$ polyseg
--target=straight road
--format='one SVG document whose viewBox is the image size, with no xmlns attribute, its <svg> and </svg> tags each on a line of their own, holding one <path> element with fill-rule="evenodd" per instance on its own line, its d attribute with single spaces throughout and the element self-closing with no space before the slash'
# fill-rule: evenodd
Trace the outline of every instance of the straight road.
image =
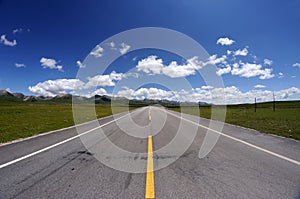
<svg viewBox="0 0 300 199">
<path fill-rule="evenodd" d="M 144 107 L 129 113 L 123 113 L 78 126 L 79 135 L 74 127 L 65 129 L 19 142 L 0 146 L 0 198 L 128 198 L 143 198 L 147 197 L 164 198 L 294 198 L 300 199 L 300 142 L 275 136 L 263 134 L 256 131 L 226 124 L 217 143 L 211 152 L 205 157 L 200 159 L 198 155 L 209 125 L 209 120 L 194 116 L 177 113 L 156 107 Z M 130 151 L 133 156 L 114 153 L 106 145 L 108 140 L 115 145 L 126 151 Z M 163 150 L 165 146 L 169 146 L 178 134 L 178 130 L 182 134 L 178 137 L 180 141 L 176 143 L 167 150 Z M 142 169 L 145 173 L 135 172 L 127 173 L 125 170 L 138 171 Z M 191 141 L 191 145 L 184 150 L 185 144 Z M 114 169 L 123 167 L 123 171 Z M 109 168 L 110 163 L 116 168 Z M 119 161 L 120 165 L 112 164 Z M 195 137 L 191 136 L 195 130 Z M 105 146 L 106 150 L 100 147 Z"/>
</svg>

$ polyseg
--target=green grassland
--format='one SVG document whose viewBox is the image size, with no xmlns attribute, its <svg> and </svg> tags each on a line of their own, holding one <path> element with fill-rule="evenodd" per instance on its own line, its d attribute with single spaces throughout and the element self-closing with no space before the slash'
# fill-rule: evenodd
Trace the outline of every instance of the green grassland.
<svg viewBox="0 0 300 199">
<path fill-rule="evenodd" d="M 41 133 L 59 129 L 70 126 L 74 125 L 73 115 L 72 110 L 72 104 L 37 103 L 37 102 L 32 103 L 22 102 L 0 101 L 0 143 L 11 141 L 16 139 L 28 137 L 34 135 Z M 95 107 L 97 118 L 99 118 L 111 115 L 112 113 L 111 107 L 108 105 L 96 105 Z M 114 108 L 114 113 L 123 112 L 128 110 L 128 108 L 120 106 Z M 95 119 L 89 115 L 85 117 L 79 122 L 84 122 Z M 136 107 L 129 107 L 130 111 Z"/>
<path fill-rule="evenodd" d="M 234 105 L 227 106 L 226 113 L 226 117 L 225 122 L 228 123 L 245 127 L 257 130 L 261 132 L 268 133 L 300 140 L 300 101 L 288 101 L 284 102 L 276 102 L 275 112 L 273 109 L 273 104 L 269 102 L 267 103 L 261 103 L 257 104 L 256 113 L 254 110 L 254 104 Z M 184 107 L 182 110 L 178 107 L 169 107 L 169 109 L 176 111 L 181 111 L 190 114 L 195 115 L 199 115 L 199 107 Z M 200 108 L 200 116 L 206 118 L 211 118 L 211 106 L 205 106 Z"/>
<path fill-rule="evenodd" d="M 72 106 L 70 103 L 46 102 L 17 102 L 0 100 L 0 143 L 11 141 L 16 139 L 23 138 L 42 133 L 74 125 Z M 272 103 L 263 103 L 257 104 L 257 109 L 254 113 L 254 104 L 233 105 L 227 106 L 225 122 L 257 130 L 262 132 L 269 133 L 300 140 L 300 101 L 291 101 L 289 102 L 276 102 L 276 109 L 274 112 L 272 108 Z M 96 105 L 95 110 L 98 118 L 108 116 L 113 113 L 109 104 L 103 104 L 101 105 Z M 177 111 L 182 111 L 186 113 L 195 115 L 199 114 L 199 107 L 192 106 L 181 109 L 175 106 L 176 107 L 168 107 L 169 109 Z M 200 106 L 200 116 L 206 118 L 211 118 L 211 106 Z M 86 109 L 81 107 L 82 117 L 79 122 L 85 122 L 94 119 L 89 112 L 85 111 L 93 109 Z M 128 108 L 124 106 L 120 106 L 114 108 L 114 113 L 122 112 L 128 110 Z M 144 105 L 138 104 L 128 107 L 131 110 Z"/>
</svg>

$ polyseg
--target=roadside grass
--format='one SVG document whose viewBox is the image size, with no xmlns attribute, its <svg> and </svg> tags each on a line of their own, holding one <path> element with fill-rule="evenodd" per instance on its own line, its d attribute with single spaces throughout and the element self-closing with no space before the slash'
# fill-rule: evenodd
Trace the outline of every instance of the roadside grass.
<svg viewBox="0 0 300 199">
<path fill-rule="evenodd" d="M 227 106 L 225 123 L 228 123 L 253 129 L 257 130 L 261 132 L 268 133 L 300 140 L 300 101 L 292 101 L 288 102 L 276 102 L 276 108 L 273 112 L 272 103 L 263 103 L 257 104 L 256 112 L 254 112 L 254 105 L 249 104 L 241 105 L 233 105 Z M 200 117 L 211 119 L 211 107 L 207 106 L 208 107 L 200 107 Z M 185 113 L 194 115 L 198 115 L 199 111 L 199 107 L 186 107 L 181 110 Z M 168 109 L 180 112 L 181 109 L 178 107 L 171 107 Z"/>
<path fill-rule="evenodd" d="M 68 104 L 50 104 L 36 103 L 14 102 L 5 102 L 1 101 L 0 104 L 0 143 L 8 142 L 16 139 L 29 137 L 38 134 L 59 129 L 67 127 L 74 125 L 73 115 L 72 110 L 72 105 Z M 113 114 L 110 106 L 106 105 L 96 105 L 95 107 L 97 118 L 108 116 Z M 120 106 L 121 107 L 115 107 L 114 114 L 116 113 L 123 112 L 128 110 L 128 108 Z M 78 121 L 81 123 L 89 121 L 95 119 L 87 116 Z M 129 110 L 132 110 L 138 107 L 129 107 Z"/>
</svg>

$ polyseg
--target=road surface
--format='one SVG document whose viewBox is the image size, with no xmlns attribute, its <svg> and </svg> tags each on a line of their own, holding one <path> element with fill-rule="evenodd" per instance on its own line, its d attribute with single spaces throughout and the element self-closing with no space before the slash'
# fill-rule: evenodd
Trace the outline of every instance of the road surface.
<svg viewBox="0 0 300 199">
<path fill-rule="evenodd" d="M 275 136 L 260 133 L 256 131 L 226 124 L 217 143 L 211 152 L 205 157 L 200 159 L 198 155 L 210 120 L 165 110 L 157 107 L 144 107 L 129 113 L 124 113 L 98 120 L 102 128 L 97 127 L 98 121 L 85 124 L 78 127 L 83 134 L 79 135 L 74 127 L 61 130 L 15 143 L 0 146 L 0 198 L 125 198 L 145 198 L 152 190 L 157 198 L 226 198 L 230 199 L 237 198 L 300 198 L 300 142 Z M 130 162 L 145 168 L 146 173 L 130 173 L 113 169 L 102 163 L 92 149 L 103 144 L 103 137 L 99 136 L 101 129 L 104 133 L 107 139 L 124 150 L 132 152 L 135 156 Z M 184 136 L 189 136 L 192 131 L 197 130 L 193 141 L 186 151 L 178 157 L 174 157 L 169 154 L 156 153 L 157 150 L 161 149 L 173 140 L 181 124 L 186 132 L 181 139 L 185 140 Z M 173 158 L 178 160 L 165 167 L 156 170 L 163 162 Z M 116 158 L 116 154 L 103 154 L 108 160 Z M 130 117 L 140 128 L 126 123 Z M 80 139 L 90 143 L 91 148 L 87 149 Z M 129 131 L 139 137 L 128 135 L 124 131 Z M 180 150 L 183 146 L 179 145 L 171 150 Z M 117 122 L 124 124 L 123 129 L 120 129 Z M 151 165 L 154 169 L 152 181 L 151 178 Z M 152 146 L 153 154 L 149 151 Z M 125 160 L 124 167 L 128 166 Z M 181 120 L 181 116 L 186 119 Z"/>
</svg>

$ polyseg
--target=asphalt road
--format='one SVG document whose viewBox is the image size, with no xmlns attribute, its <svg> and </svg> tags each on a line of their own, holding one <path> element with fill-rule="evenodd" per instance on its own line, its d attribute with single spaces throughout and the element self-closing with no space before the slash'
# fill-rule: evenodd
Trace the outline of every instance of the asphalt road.
<svg viewBox="0 0 300 199">
<path fill-rule="evenodd" d="M 153 157 L 154 177 L 153 186 L 156 198 L 261 198 L 300 198 L 300 142 L 275 136 L 260 133 L 256 131 L 235 126 L 225 124 L 222 133 L 215 146 L 209 154 L 203 158 L 199 158 L 199 151 L 207 131 L 209 120 L 193 116 L 183 114 L 184 121 L 180 119 L 180 114 L 155 107 L 145 107 L 134 111 L 129 114 L 123 113 L 79 126 L 65 129 L 15 143 L 0 146 L 0 198 L 128 198 L 145 198 L 146 189 L 151 188 L 146 179 L 146 172 L 149 167 L 149 156 Z M 153 156 L 149 152 L 148 136 L 152 136 Z M 119 147 L 128 153 L 115 152 L 109 143 Z"/>
</svg>

